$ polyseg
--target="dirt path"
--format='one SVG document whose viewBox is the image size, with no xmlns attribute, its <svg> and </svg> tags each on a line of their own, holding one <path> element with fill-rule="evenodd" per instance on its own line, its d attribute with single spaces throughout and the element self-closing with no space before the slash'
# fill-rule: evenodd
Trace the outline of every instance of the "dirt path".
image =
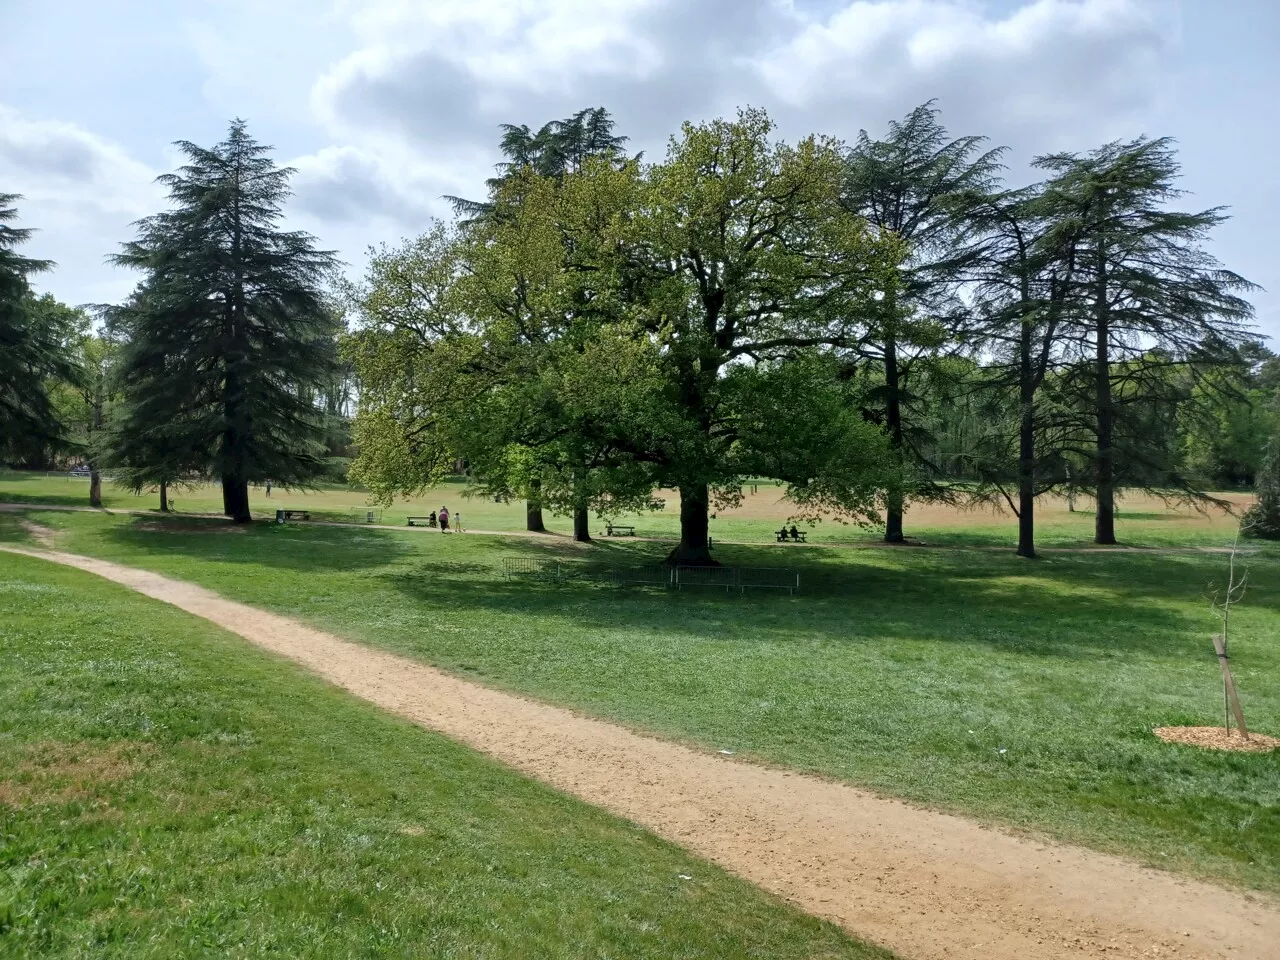
<svg viewBox="0 0 1280 960">
<path fill-rule="evenodd" d="M 891 544 L 879 541 L 853 542 L 819 542 L 801 545 L 780 543 L 765 540 L 755 541 L 717 540 L 717 544 L 752 547 L 769 546 L 784 550 L 789 549 L 978 551 L 1012 553 L 1015 545 L 966 545 L 921 543 Z M 221 514 L 191 513 L 160 514 L 156 511 L 30 503 L 14 503 L 0 502 L 0 512 L 14 513 L 28 511 L 86 512 L 149 517 L 159 523 L 193 518 L 202 519 L 225 520 Z M 1233 548 L 1189 545 L 1182 547 L 1117 546 L 1037 547 L 1040 554 L 1110 553 L 1177 554 L 1230 554 Z M 446 535 L 513 537 L 587 548 L 590 544 L 576 544 L 568 534 L 550 531 L 535 533 L 522 530 L 505 531 L 467 528 L 463 533 Z M 296 524 L 430 534 L 441 532 L 429 528 L 379 524 L 346 523 L 338 521 L 289 521 Z M 676 543 L 676 539 L 639 536 L 626 538 L 629 542 Z M 1237 552 L 1243 554 L 1257 553 L 1256 548 L 1241 547 Z"/>
<path fill-rule="evenodd" d="M 458 679 L 421 663 L 346 641 L 180 581 L 100 560 L 65 553 L 0 547 L 86 570 L 193 613 L 301 665 L 374 704 L 470 745 L 539 780 L 628 818 L 860 937 L 882 943 L 908 958 L 992 960 L 1083 957 L 1274 958 L 1280 955 L 1280 902 L 1182 879 L 1095 852 L 1021 839 L 950 816 L 929 812 L 832 782 L 743 763 L 630 732 L 620 727 Z"/>
</svg>

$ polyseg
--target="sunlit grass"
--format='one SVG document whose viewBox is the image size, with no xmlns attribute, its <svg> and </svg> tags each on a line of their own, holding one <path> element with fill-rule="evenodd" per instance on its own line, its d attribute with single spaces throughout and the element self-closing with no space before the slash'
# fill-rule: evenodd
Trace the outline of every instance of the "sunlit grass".
<svg viewBox="0 0 1280 960">
<path fill-rule="evenodd" d="M 861 958 L 883 955 L 618 819 L 541 787 L 441 737 L 387 716 L 208 624 L 90 575 L 34 559 L 0 555 L 0 957 L 166 958 L 201 956 L 523 958 Z"/>
<path fill-rule="evenodd" d="M 1280 890 L 1280 755 L 1221 755 L 1161 743 L 1149 733 L 1154 726 L 1214 724 L 1221 716 L 1221 685 L 1209 638 L 1217 627 L 1203 596 L 1225 574 L 1225 557 L 1204 554 L 1064 553 L 1031 563 L 991 550 L 786 550 L 786 564 L 801 572 L 801 595 L 697 593 L 506 581 L 500 575 L 501 557 L 524 552 L 627 561 L 660 558 L 664 545 L 613 541 L 581 549 L 555 542 L 330 527 L 257 525 L 233 534 L 216 521 L 193 529 L 120 518 L 44 512 L 35 518 L 57 531 L 58 546 L 146 567 L 457 672 L 683 741 L 839 778 L 928 805 L 1133 856 L 1142 861 L 1267 889 Z M 1251 726 L 1280 734 L 1280 558 L 1272 548 L 1250 555 L 1253 588 L 1233 621 L 1233 659 Z M 778 565 L 776 548 L 722 546 L 715 552 L 727 563 Z"/>
</svg>

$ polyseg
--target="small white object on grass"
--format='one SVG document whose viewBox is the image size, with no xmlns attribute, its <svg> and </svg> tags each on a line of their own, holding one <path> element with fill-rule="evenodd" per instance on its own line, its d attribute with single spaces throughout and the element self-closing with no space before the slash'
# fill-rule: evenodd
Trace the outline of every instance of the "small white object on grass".
<svg viewBox="0 0 1280 960">
<path fill-rule="evenodd" d="M 692 880 L 692 876 L 684 874 L 679 874 L 677 878 L 684 880 Z"/>
<path fill-rule="evenodd" d="M 1007 748 L 999 748 L 998 752 L 1001 754 L 1005 754 L 1007 752 Z"/>
<path fill-rule="evenodd" d="M 726 749 L 721 749 L 717 752 L 722 755 L 730 756 L 734 755 L 734 751 Z"/>
</svg>

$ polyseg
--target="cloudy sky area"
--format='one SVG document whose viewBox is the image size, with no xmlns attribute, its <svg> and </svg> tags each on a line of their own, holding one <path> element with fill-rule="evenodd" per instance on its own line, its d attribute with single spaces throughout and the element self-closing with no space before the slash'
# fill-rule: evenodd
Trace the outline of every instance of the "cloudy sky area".
<svg viewBox="0 0 1280 960">
<path fill-rule="evenodd" d="M 298 171 L 289 218 L 359 270 L 368 245 L 419 234 L 431 217 L 448 213 L 442 194 L 478 196 L 494 162 L 499 122 L 540 123 L 590 105 L 607 105 L 637 147 L 656 159 L 682 120 L 711 118 L 747 104 L 768 108 L 788 137 L 815 131 L 852 139 L 862 127 L 874 134 L 924 100 L 936 97 L 952 134 L 980 133 L 1009 148 L 1010 179 L 1023 180 L 1033 155 L 1145 134 L 1175 136 L 1181 144 L 1187 207 L 1231 206 L 1233 220 L 1216 235 L 1212 249 L 1227 265 L 1269 289 L 1256 297 L 1261 330 L 1280 339 L 1280 266 L 1274 229 L 1280 218 L 1280 124 L 1280 2 L 1273 0 L 432 0 L 0 0 L 0 192 L 21 192 L 23 225 L 40 228 L 26 252 L 60 264 L 38 284 L 69 303 L 108 302 L 127 294 L 137 278 L 103 264 L 137 220 L 165 202 L 152 179 L 177 164 L 172 140 L 214 143 L 235 115 Z"/>
</svg>

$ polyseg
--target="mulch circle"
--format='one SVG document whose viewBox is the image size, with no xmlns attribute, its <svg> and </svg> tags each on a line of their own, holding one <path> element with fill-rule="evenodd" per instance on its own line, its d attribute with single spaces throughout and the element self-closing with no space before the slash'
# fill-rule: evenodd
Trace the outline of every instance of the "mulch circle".
<svg viewBox="0 0 1280 960">
<path fill-rule="evenodd" d="M 1235 730 L 1229 732 L 1222 727 L 1183 727 L 1158 727 L 1152 732 L 1162 740 L 1206 749 L 1266 753 L 1280 748 L 1280 738 L 1252 732 L 1247 740 Z"/>
</svg>

